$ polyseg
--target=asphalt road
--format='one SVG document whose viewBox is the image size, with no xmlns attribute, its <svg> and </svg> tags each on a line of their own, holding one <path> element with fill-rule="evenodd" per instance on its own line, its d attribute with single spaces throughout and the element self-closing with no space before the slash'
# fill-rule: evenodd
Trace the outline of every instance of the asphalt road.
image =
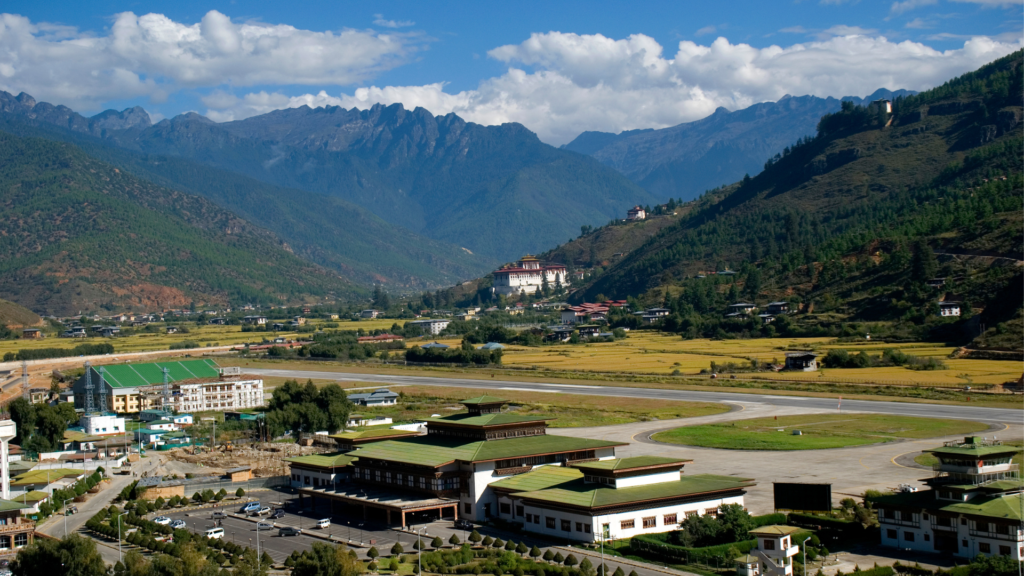
<svg viewBox="0 0 1024 576">
<path fill-rule="evenodd" d="M 260 369 L 246 367 L 245 373 L 275 377 L 356 381 L 398 385 L 421 385 L 489 389 L 494 393 L 509 390 L 668 400 L 732 403 L 746 405 L 759 404 L 831 411 L 838 409 L 839 402 L 833 398 L 825 398 L 711 391 L 698 391 L 609 386 L 597 386 L 528 382 L 488 379 L 449 379 L 441 377 L 366 374 L 305 370 Z M 970 406 L 930 404 L 906 402 L 872 401 L 843 399 L 841 405 L 844 410 L 910 416 L 972 420 L 1014 424 L 1024 422 L 1024 413 L 1019 409 L 974 407 Z"/>
</svg>

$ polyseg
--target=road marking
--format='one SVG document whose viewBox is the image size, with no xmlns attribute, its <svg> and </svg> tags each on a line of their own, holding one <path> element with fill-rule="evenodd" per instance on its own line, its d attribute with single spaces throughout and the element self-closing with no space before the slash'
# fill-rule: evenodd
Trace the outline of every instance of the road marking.
<svg viewBox="0 0 1024 576">
<path fill-rule="evenodd" d="M 501 387 L 500 390 L 517 391 L 531 392 L 548 393 L 559 393 L 559 390 L 534 389 L 523 388 L 511 387 Z"/>
<path fill-rule="evenodd" d="M 859 461 L 859 464 L 863 467 L 870 470 L 871 469 L 870 467 L 863 464 L 863 459 L 867 457 L 868 456 L 863 456 L 865 457 L 861 457 Z"/>
<path fill-rule="evenodd" d="M 910 469 L 918 469 L 915 467 L 905 466 L 896 462 L 896 459 L 904 455 L 916 452 L 920 452 L 920 450 L 913 450 L 915 451 L 910 451 L 894 456 L 891 460 L 892 463 L 897 466 Z"/>
</svg>

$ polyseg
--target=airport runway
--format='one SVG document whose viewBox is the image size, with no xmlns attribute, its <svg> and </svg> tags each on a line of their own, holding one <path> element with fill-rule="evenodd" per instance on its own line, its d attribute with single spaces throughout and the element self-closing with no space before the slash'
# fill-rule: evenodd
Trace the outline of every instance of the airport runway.
<svg viewBox="0 0 1024 576">
<path fill-rule="evenodd" d="M 452 379 L 441 377 L 367 374 L 306 370 L 259 369 L 247 367 L 245 373 L 264 376 L 303 379 L 321 379 L 376 383 L 384 385 L 417 385 L 459 387 L 490 390 L 492 394 L 500 395 L 500 390 L 510 390 L 682 401 L 721 402 L 747 406 L 761 404 L 826 412 L 840 410 L 838 398 L 825 398 L 748 393 L 659 389 L 633 387 L 580 385 L 487 379 Z M 906 402 L 852 400 L 843 399 L 840 407 L 845 410 L 910 416 L 974 420 L 991 423 L 1020 424 L 1024 419 L 1024 410 L 1008 408 L 992 408 Z M 1024 398 L 1020 405 L 1024 409 Z"/>
</svg>

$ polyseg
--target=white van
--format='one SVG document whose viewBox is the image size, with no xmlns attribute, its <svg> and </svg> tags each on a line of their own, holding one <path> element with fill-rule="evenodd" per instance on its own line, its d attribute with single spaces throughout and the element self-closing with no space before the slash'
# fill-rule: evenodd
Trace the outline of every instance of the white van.
<svg viewBox="0 0 1024 576">
<path fill-rule="evenodd" d="M 330 519 L 322 519 L 318 521 L 316 525 L 318 529 L 326 529 L 330 527 L 331 523 Z"/>
<path fill-rule="evenodd" d="M 205 531 L 206 538 L 215 539 L 222 539 L 225 532 L 223 528 L 212 528 Z"/>
</svg>

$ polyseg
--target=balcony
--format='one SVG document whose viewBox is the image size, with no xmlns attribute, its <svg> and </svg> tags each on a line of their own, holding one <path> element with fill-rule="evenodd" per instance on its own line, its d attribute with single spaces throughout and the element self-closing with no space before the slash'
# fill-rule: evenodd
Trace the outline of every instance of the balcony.
<svg viewBox="0 0 1024 576">
<path fill-rule="evenodd" d="M 1011 533 L 1007 534 L 1002 534 L 994 532 L 982 531 L 974 529 L 969 529 L 969 535 L 973 537 L 977 537 L 989 539 L 1002 540 L 1014 542 L 1022 542 L 1022 537 L 1021 532 L 1017 530 L 1011 530 Z"/>
<path fill-rule="evenodd" d="M 1012 463 L 986 465 L 981 467 L 973 466 L 960 466 L 940 463 L 932 465 L 933 471 L 940 472 L 945 472 L 955 474 L 980 474 L 1003 473 L 1012 471 L 1017 469 L 1017 465 Z"/>
<path fill-rule="evenodd" d="M 900 526 L 915 527 L 920 527 L 920 520 L 906 520 L 891 518 L 879 518 L 879 522 L 882 524 L 896 525 Z"/>
<path fill-rule="evenodd" d="M 29 531 L 33 531 L 35 527 L 35 522 L 29 519 L 20 517 L 16 519 L 11 519 L 5 524 L 0 524 L 0 534 L 23 532 Z"/>
</svg>

